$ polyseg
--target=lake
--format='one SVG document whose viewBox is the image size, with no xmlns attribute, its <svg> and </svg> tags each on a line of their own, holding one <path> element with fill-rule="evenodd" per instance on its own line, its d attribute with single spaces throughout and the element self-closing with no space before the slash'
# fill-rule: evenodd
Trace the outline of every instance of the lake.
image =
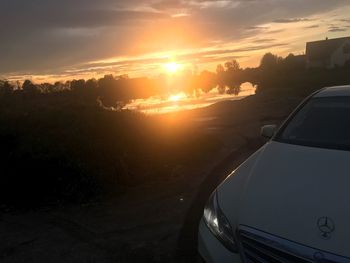
<svg viewBox="0 0 350 263">
<path fill-rule="evenodd" d="M 220 94 L 215 88 L 208 93 L 202 93 L 196 97 L 192 96 L 190 97 L 183 93 L 172 94 L 167 98 L 162 98 L 159 96 L 154 96 L 147 99 L 140 99 L 132 100 L 129 104 L 125 105 L 123 109 L 134 110 L 142 112 L 146 114 L 160 114 L 179 111 L 200 108 L 205 107 L 218 102 L 228 100 L 239 100 L 247 96 L 255 94 L 256 88 L 250 83 L 247 82 L 241 85 L 241 91 L 239 95 L 227 94 Z"/>
</svg>

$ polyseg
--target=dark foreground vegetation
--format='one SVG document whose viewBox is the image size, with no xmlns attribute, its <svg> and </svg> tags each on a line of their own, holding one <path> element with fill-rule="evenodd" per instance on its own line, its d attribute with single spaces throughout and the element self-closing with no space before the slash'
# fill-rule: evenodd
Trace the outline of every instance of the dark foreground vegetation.
<svg viewBox="0 0 350 263">
<path fill-rule="evenodd" d="M 147 181 L 158 180 L 165 176 L 171 175 L 173 169 L 178 165 L 184 165 L 188 162 L 194 162 L 210 151 L 214 145 L 214 140 L 195 134 L 190 127 L 174 128 L 173 123 L 127 111 L 122 112 L 106 110 L 97 103 L 91 103 L 69 92 L 30 95 L 22 93 L 0 98 L 0 156 L 1 164 L 0 199 L 2 204 L 20 206 L 35 205 L 72 201 L 83 201 L 99 194 L 115 193 L 121 191 L 126 187 Z"/>
<path fill-rule="evenodd" d="M 180 166 L 202 160 L 210 153 L 218 149 L 218 139 L 208 134 L 198 132 L 187 122 L 181 125 L 181 119 L 174 120 L 168 117 L 155 117 L 145 116 L 139 113 L 122 110 L 122 106 L 132 99 L 145 98 L 155 95 L 167 96 L 172 93 L 182 91 L 193 97 L 217 88 L 220 93 L 239 94 L 241 83 L 250 82 L 257 86 L 257 94 L 271 93 L 273 97 L 304 96 L 323 86 L 346 84 L 350 83 L 350 65 L 334 69 L 306 69 L 304 63 L 299 57 L 290 55 L 284 59 L 269 53 L 264 56 L 259 67 L 242 69 L 236 61 L 228 62 L 217 67 L 216 73 L 205 71 L 199 74 L 185 72 L 169 84 L 165 76 L 154 79 L 130 79 L 126 76 L 113 77 L 109 75 L 97 80 L 76 80 L 65 82 L 34 84 L 28 80 L 23 83 L 11 83 L 5 80 L 0 81 L 0 154 L 1 173 L 0 178 L 0 203 L 7 207 L 27 207 L 70 202 L 82 202 L 98 196 L 119 193 L 133 185 L 156 180 L 162 180 L 173 173 Z"/>
</svg>

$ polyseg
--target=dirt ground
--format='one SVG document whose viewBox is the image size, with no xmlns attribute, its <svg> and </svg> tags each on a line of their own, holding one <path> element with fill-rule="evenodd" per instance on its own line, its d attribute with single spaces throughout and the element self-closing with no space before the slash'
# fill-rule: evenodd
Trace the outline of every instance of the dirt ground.
<svg viewBox="0 0 350 263">
<path fill-rule="evenodd" d="M 280 123 L 299 102 L 301 98 L 272 99 L 264 96 L 252 96 L 240 101 L 227 101 L 202 109 L 191 111 L 187 121 L 197 122 L 200 131 L 211 133 L 222 138 L 222 147 L 219 153 L 211 157 L 204 163 L 197 163 L 189 167 L 179 167 L 164 181 L 151 183 L 134 187 L 121 196 L 99 202 L 55 208 L 44 208 L 34 211 L 1 212 L 0 217 L 0 262 L 149 262 L 194 262 L 196 258 L 196 242 L 197 226 L 205 203 L 210 193 L 227 175 L 265 142 L 259 135 L 261 125 L 272 123 Z"/>
</svg>

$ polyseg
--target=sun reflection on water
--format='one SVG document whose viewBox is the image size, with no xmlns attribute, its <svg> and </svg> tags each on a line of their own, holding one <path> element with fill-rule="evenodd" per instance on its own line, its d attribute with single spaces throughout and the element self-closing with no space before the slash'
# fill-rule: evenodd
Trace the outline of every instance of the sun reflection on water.
<svg viewBox="0 0 350 263">
<path fill-rule="evenodd" d="M 203 93 L 199 94 L 199 97 L 188 96 L 183 92 L 171 95 L 166 98 L 162 98 L 158 96 L 151 97 L 147 99 L 137 99 L 126 105 L 123 109 L 134 110 L 142 112 L 146 114 L 160 114 L 173 112 L 185 110 L 189 110 L 208 106 L 217 102 L 228 100 L 239 100 L 247 96 L 255 94 L 255 88 L 249 83 L 245 83 L 241 85 L 241 90 L 240 95 L 236 96 L 229 94 L 219 94 L 216 89 L 213 90 L 208 93 Z"/>
</svg>

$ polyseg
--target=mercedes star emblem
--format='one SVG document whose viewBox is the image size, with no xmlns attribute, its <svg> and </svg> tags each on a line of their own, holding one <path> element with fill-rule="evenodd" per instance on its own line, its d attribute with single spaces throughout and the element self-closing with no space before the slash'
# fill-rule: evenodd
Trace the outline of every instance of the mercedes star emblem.
<svg viewBox="0 0 350 263">
<path fill-rule="evenodd" d="M 320 217 L 317 222 L 317 224 L 318 228 L 321 233 L 321 237 L 325 239 L 329 239 L 331 237 L 331 233 L 334 232 L 335 228 L 335 226 L 334 222 L 331 218 L 327 217 Z"/>
</svg>

